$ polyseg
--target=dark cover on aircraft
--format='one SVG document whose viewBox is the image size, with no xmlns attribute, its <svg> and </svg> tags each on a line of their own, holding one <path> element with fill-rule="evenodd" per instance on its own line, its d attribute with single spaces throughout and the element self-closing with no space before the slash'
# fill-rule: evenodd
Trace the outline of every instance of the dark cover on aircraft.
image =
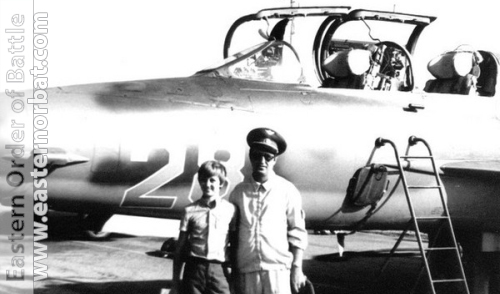
<svg viewBox="0 0 500 294">
<path fill-rule="evenodd" d="M 346 199 L 351 203 L 357 206 L 362 206 L 373 205 L 377 203 L 385 193 L 388 179 L 387 180 L 388 173 L 387 169 L 384 165 L 372 164 L 361 168 L 356 171 L 350 181 L 346 192 Z"/>
</svg>

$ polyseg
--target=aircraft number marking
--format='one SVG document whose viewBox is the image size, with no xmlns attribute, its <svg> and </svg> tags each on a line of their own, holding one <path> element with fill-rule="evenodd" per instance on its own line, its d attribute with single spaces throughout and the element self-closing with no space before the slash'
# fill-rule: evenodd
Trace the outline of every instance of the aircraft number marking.
<svg viewBox="0 0 500 294">
<path fill-rule="evenodd" d="M 172 209 L 178 199 L 178 195 L 150 195 L 155 191 L 166 185 L 183 173 L 186 159 L 186 147 L 179 147 L 175 148 L 169 148 L 169 163 L 162 167 L 156 172 L 144 180 L 138 183 L 125 191 L 120 207 L 126 207 L 155 208 Z M 227 196 L 230 186 L 241 181 L 244 178 L 240 171 L 244 164 L 244 148 L 237 148 L 233 145 L 233 152 L 228 152 L 229 156 L 228 160 L 223 162 L 227 169 L 228 174 L 227 176 L 228 184 L 222 192 L 223 196 Z M 217 159 L 215 154 L 222 149 L 206 144 L 200 148 L 199 152 L 198 165 L 200 165 L 207 160 Z M 197 179 L 197 175 L 195 173 L 187 197 L 191 203 L 194 201 L 193 194 L 198 193 L 200 189 Z M 131 159 L 135 158 L 131 156 Z"/>
<path fill-rule="evenodd" d="M 177 196 L 163 195 L 159 195 L 151 196 L 150 194 L 182 174 L 185 161 L 184 153 L 186 148 L 169 148 L 169 162 L 152 175 L 125 191 L 120 207 L 143 207 L 166 208 L 172 208 L 177 200 Z"/>
</svg>

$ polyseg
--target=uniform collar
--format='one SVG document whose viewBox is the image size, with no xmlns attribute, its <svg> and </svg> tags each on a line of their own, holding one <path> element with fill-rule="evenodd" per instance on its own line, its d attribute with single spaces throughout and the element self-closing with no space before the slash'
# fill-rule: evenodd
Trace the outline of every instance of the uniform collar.
<svg viewBox="0 0 500 294">
<path fill-rule="evenodd" d="M 268 179 L 266 182 L 262 183 L 258 182 L 253 179 L 253 176 L 251 179 L 253 187 L 254 185 L 255 191 L 258 191 L 260 187 L 263 187 L 264 191 L 269 191 L 273 185 L 273 184 L 275 181 L 276 175 L 274 171 L 270 171 L 269 174 Z"/>
</svg>

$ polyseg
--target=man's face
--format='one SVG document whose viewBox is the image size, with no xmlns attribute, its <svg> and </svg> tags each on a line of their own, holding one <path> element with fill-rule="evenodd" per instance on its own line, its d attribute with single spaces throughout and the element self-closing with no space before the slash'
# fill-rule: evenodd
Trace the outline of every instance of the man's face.
<svg viewBox="0 0 500 294">
<path fill-rule="evenodd" d="M 269 175 L 270 171 L 272 171 L 276 162 L 276 157 L 274 154 L 267 152 L 255 149 L 250 149 L 250 160 L 253 170 L 253 175 L 255 180 L 260 181 L 266 181 Z"/>
</svg>

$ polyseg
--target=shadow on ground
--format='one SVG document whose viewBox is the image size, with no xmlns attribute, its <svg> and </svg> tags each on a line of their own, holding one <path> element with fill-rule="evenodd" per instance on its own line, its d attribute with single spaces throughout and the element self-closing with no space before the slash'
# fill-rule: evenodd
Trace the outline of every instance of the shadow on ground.
<svg viewBox="0 0 500 294">
<path fill-rule="evenodd" d="M 60 280 L 61 284 L 54 283 L 35 290 L 34 294 L 56 294 L 79 293 L 107 293 L 134 294 L 138 293 L 145 294 L 160 294 L 162 289 L 171 289 L 171 280 L 136 281 L 130 282 L 122 282 L 124 281 L 116 282 L 92 283 L 84 283 L 80 282 L 74 284 L 67 280 Z"/>
<path fill-rule="evenodd" d="M 399 253 L 392 257 L 387 264 L 383 272 L 381 271 L 390 254 L 385 251 L 347 252 L 341 257 L 337 254 L 318 255 L 311 259 L 304 261 L 304 272 L 308 278 L 314 284 L 316 294 L 342 294 L 375 293 L 410 293 L 417 281 L 421 266 L 421 259 L 418 254 L 411 253 L 407 252 Z"/>
</svg>

